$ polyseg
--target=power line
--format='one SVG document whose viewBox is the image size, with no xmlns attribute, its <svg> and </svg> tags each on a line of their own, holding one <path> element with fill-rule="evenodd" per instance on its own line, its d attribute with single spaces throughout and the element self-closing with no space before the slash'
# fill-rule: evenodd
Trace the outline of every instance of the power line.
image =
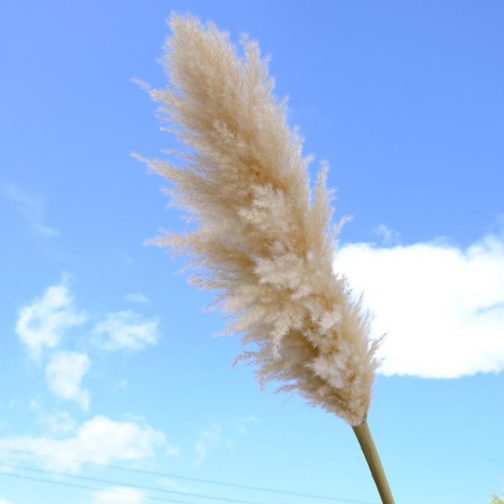
<svg viewBox="0 0 504 504">
<path fill-rule="evenodd" d="M 235 504 L 265 504 L 255 501 L 253 501 L 238 499 L 202 494 L 174 490 L 138 484 L 126 483 L 120 481 L 77 475 L 66 474 L 65 477 L 73 479 L 109 485 L 118 485 L 127 486 L 136 489 L 162 493 L 173 494 L 219 501 Z M 61 476 L 61 474 L 56 472 L 42 469 L 16 465 L 6 463 L 8 464 L 2 464 L 2 467 L 39 473 L 54 476 Z"/>
<path fill-rule="evenodd" d="M 60 481 L 19 474 L 0 472 L 0 476 L 4 476 L 12 478 L 20 479 L 59 486 L 64 486 L 81 490 L 104 490 L 104 487 L 100 487 L 68 482 L 69 481 Z M 69 477 L 89 480 L 102 483 L 119 484 L 122 488 L 143 489 L 150 488 L 130 484 L 129 483 L 125 484 L 120 482 L 110 482 L 100 479 L 66 475 L 65 477 Z M 157 497 L 150 495 L 143 496 L 143 500 L 154 501 L 170 504 L 193 504 L 195 503 L 168 498 Z M 36 469 L 20 467 L 7 464 L 3 464 L 4 467 L 17 468 L 58 475 L 58 473 L 51 473 L 50 471 L 36 470 Z M 208 498 L 212 499 L 214 497 L 208 496 L 185 493 L 185 495 L 194 496 L 201 498 Z M 225 500 L 236 504 L 240 503 L 249 502 L 249 501 L 226 499 Z M 159 492 L 166 491 L 163 489 L 151 488 L 151 490 Z M 121 489 L 114 489 L 119 492 Z"/>
<path fill-rule="evenodd" d="M 41 483 L 50 484 L 58 486 L 64 486 L 76 489 L 85 490 L 104 490 L 104 487 L 96 487 L 61 481 L 58 481 L 30 476 L 11 473 L 0 472 L 0 476 L 4 476 L 12 478 L 22 479 Z M 145 496 L 144 500 L 158 501 L 170 504 L 194 504 L 189 502 L 170 499 L 166 499 L 158 497 L 150 496 Z"/>
<path fill-rule="evenodd" d="M 233 483 L 215 480 L 204 479 L 169 473 L 128 467 L 109 464 L 102 464 L 83 460 L 76 458 L 67 458 L 67 459 L 84 465 L 135 473 L 153 476 L 164 477 L 199 483 L 260 492 L 299 497 L 336 502 L 341 502 L 351 504 L 378 504 L 375 502 L 351 499 L 346 498 L 297 492 L 293 491 Z M 37 456 L 58 460 L 58 457 L 47 454 L 34 451 L 16 449 L 12 448 L 0 447 L 0 450 L 7 450 L 16 453 L 28 455 Z M 185 492 L 184 495 L 189 495 Z"/>
</svg>

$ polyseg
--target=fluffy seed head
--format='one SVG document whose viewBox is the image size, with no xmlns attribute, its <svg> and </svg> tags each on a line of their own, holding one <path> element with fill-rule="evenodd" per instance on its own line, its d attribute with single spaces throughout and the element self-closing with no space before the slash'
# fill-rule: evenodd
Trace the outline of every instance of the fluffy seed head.
<svg viewBox="0 0 504 504">
<path fill-rule="evenodd" d="M 232 315 L 225 332 L 244 334 L 241 342 L 254 346 L 236 359 L 248 359 L 256 367 L 256 375 L 261 385 L 271 380 L 281 381 L 280 390 L 295 390 L 310 402 L 342 417 L 353 426 L 359 424 L 367 414 L 377 362 L 375 356 L 377 342 L 369 340 L 369 317 L 351 297 L 346 279 L 332 272 L 332 263 L 338 226 L 331 226 L 330 194 L 325 184 L 327 166 L 323 165 L 311 199 L 307 168 L 311 159 L 302 157 L 302 139 L 285 122 L 285 102 L 278 102 L 272 93 L 274 82 L 268 75 L 267 60 L 262 60 L 257 43 L 242 36 L 243 56 L 239 55 L 227 35 L 210 23 L 205 28 L 196 17 L 173 14 L 169 22 L 173 34 L 167 41 L 162 61 L 171 83 L 164 89 L 148 88 L 152 98 L 160 104 L 161 118 L 176 126 L 171 129 L 189 148 L 187 152 L 173 152 L 178 162 L 144 159 L 152 169 L 170 180 L 172 203 L 185 209 L 196 227 L 180 235 L 167 231 L 154 242 L 184 256 L 194 273 L 190 280 L 201 288 L 218 290 L 215 305 Z"/>
</svg>

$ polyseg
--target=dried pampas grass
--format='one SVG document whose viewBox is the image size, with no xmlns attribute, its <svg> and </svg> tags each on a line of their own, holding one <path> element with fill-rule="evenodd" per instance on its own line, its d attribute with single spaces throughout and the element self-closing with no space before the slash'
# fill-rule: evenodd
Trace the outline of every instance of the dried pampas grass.
<svg viewBox="0 0 504 504">
<path fill-rule="evenodd" d="M 376 356 L 377 342 L 369 339 L 368 316 L 352 298 L 345 277 L 333 275 L 332 266 L 336 236 L 342 223 L 331 227 L 330 195 L 325 185 L 326 165 L 320 171 L 312 200 L 307 171 L 310 158 L 302 158 L 302 140 L 285 122 L 285 102 L 278 103 L 272 93 L 273 81 L 268 75 L 267 61 L 261 59 L 257 42 L 241 38 L 245 56 L 240 58 L 227 36 L 210 23 L 206 29 L 196 17 L 173 14 L 169 22 L 174 35 L 168 39 L 162 60 L 172 85 L 162 89 L 148 88 L 153 99 L 160 103 L 161 117 L 177 126 L 173 131 L 191 149 L 189 153 L 174 152 L 182 162 L 180 167 L 165 160 L 144 160 L 156 172 L 167 178 L 173 185 L 167 190 L 174 204 L 185 209 L 197 227 L 182 234 L 166 232 L 154 242 L 188 258 L 186 264 L 194 270 L 191 281 L 199 287 L 219 290 L 215 304 L 232 315 L 225 332 L 244 334 L 242 343 L 256 345 L 239 356 L 255 364 L 257 377 L 261 385 L 273 379 L 283 383 L 279 390 L 295 390 L 310 402 L 338 415 L 357 428 L 366 420 L 377 363 Z"/>
</svg>

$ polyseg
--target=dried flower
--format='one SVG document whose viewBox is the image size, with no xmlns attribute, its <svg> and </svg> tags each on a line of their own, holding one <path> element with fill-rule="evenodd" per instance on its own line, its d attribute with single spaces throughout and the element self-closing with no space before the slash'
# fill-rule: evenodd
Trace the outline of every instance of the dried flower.
<svg viewBox="0 0 504 504">
<path fill-rule="evenodd" d="M 160 103 L 161 117 L 177 126 L 173 131 L 191 149 L 189 153 L 174 152 L 182 162 L 181 167 L 164 160 L 145 160 L 153 170 L 167 178 L 174 185 L 166 191 L 172 196 L 172 203 L 187 210 L 189 220 L 198 223 L 197 227 L 182 234 L 168 232 L 154 241 L 159 245 L 169 247 L 173 253 L 186 255 L 188 266 L 196 271 L 190 280 L 200 288 L 219 290 L 215 305 L 232 315 L 225 332 L 244 334 L 242 343 L 257 345 L 239 357 L 248 359 L 256 365 L 256 376 L 261 384 L 271 380 L 283 382 L 279 390 L 296 390 L 310 402 L 342 417 L 354 427 L 366 419 L 377 362 L 375 356 L 377 342 L 369 339 L 368 315 L 352 297 L 346 279 L 332 272 L 335 239 L 341 225 L 331 226 L 330 194 L 325 185 L 327 166 L 323 164 L 311 199 L 307 169 L 310 159 L 302 157 L 302 139 L 285 122 L 285 101 L 278 103 L 272 93 L 274 82 L 268 75 L 267 60 L 261 60 L 258 44 L 242 36 L 243 57 L 238 56 L 226 33 L 221 33 L 211 22 L 206 29 L 196 17 L 173 14 L 169 22 L 174 34 L 168 40 L 162 61 L 172 85 L 162 89 L 148 88 L 153 99 Z"/>
</svg>

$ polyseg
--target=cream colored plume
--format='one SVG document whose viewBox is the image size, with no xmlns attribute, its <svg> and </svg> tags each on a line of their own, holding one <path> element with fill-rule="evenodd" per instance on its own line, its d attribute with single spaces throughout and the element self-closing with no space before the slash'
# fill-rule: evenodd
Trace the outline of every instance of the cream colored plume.
<svg viewBox="0 0 504 504">
<path fill-rule="evenodd" d="M 198 287 L 219 290 L 216 304 L 233 317 L 226 332 L 243 333 L 243 343 L 253 346 L 239 358 L 246 358 L 256 365 L 256 374 L 261 384 L 273 379 L 282 382 L 281 390 L 296 390 L 310 402 L 342 417 L 354 427 L 366 419 L 377 362 L 375 358 L 377 343 L 369 340 L 367 314 L 362 312 L 360 303 L 353 301 L 345 277 L 334 275 L 332 268 L 335 240 L 339 227 L 331 227 L 330 196 L 325 185 L 326 166 L 322 167 L 311 199 L 307 169 L 310 159 L 302 157 L 302 140 L 285 122 L 285 102 L 278 103 L 272 93 L 273 80 L 268 77 L 267 61 L 261 59 L 257 43 L 242 38 L 244 56 L 240 57 L 227 36 L 211 24 L 204 28 L 196 17 L 172 15 L 169 23 L 173 32 L 167 43 L 163 60 L 171 85 L 163 89 L 149 89 L 154 100 L 160 102 L 162 117 L 175 125 L 178 138 L 191 148 L 189 153 L 176 152 L 179 164 L 158 160 L 144 160 L 156 171 L 173 183 L 169 191 L 175 204 L 187 210 L 194 228 L 180 235 L 168 232 L 155 240 L 157 244 L 170 247 L 173 253 L 188 255 L 187 264 L 195 270 L 192 280 Z"/>
</svg>

